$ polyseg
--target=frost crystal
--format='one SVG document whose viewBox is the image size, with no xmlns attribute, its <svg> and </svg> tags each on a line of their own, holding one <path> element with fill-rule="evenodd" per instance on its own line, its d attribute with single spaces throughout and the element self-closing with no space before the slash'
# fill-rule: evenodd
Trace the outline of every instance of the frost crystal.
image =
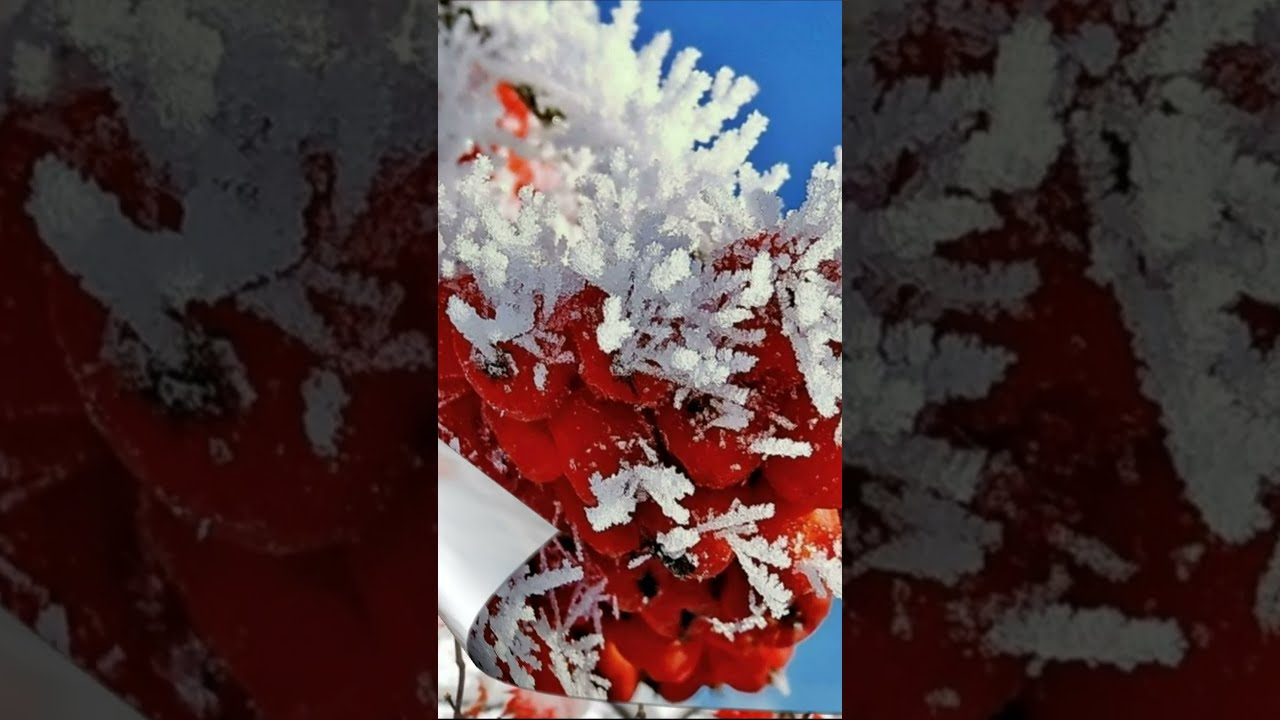
<svg viewBox="0 0 1280 720">
<path fill-rule="evenodd" d="M 586 509 L 588 519 L 594 529 L 600 532 L 612 526 L 630 524 L 638 502 L 646 498 L 654 500 L 668 517 L 680 524 L 689 522 L 689 512 L 678 502 L 694 492 L 693 483 L 679 471 L 668 467 L 638 466 L 625 469 L 608 478 L 593 477 L 590 484 L 598 505 Z"/>
<path fill-rule="evenodd" d="M 992 628 L 986 639 L 990 647 L 1000 652 L 1017 655 L 1028 655 L 1041 661 L 1076 662 L 1113 665 L 1129 671 L 1141 664 L 1158 664 L 1173 667 L 1179 664 L 1186 650 L 1187 643 L 1176 623 L 1168 620 L 1127 618 L 1111 608 L 1079 609 L 1063 605 L 1053 605 L 1023 612 L 1011 612 Z"/>
</svg>

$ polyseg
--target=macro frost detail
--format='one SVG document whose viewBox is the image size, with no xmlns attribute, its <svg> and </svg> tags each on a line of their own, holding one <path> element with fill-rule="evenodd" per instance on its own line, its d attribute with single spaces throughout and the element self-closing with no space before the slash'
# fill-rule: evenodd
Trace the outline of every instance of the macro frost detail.
<svg viewBox="0 0 1280 720">
<path fill-rule="evenodd" d="M 1273 2 L 1194 3 L 1171 0 L 1008 2 L 864 2 L 847 15 L 846 127 L 853 159 L 844 189 L 849 241 L 845 248 L 845 464 L 855 492 L 845 515 L 851 547 L 846 645 L 867 677 L 870 713 L 902 718 L 930 707 L 937 717 L 986 718 L 1018 698 L 1030 717 L 1123 717 L 1128 712 L 1180 717 L 1273 703 L 1260 684 L 1280 661 L 1262 638 L 1272 626 L 1278 425 L 1274 340 L 1280 327 L 1276 201 L 1280 199 L 1280 150 L 1275 141 L 1280 95 L 1280 8 Z M 1247 663 L 1253 670 L 1230 678 L 1213 665 Z M 901 678 L 882 677 L 885 666 L 922 668 Z M 1212 686 L 1217 706 L 1188 695 Z M 951 679 L 939 689 L 926 674 Z"/>
</svg>

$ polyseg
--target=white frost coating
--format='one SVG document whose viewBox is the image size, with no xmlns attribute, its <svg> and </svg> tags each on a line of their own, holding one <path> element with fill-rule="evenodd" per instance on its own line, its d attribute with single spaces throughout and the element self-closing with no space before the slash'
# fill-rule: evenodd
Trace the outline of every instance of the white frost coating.
<svg viewBox="0 0 1280 720">
<path fill-rule="evenodd" d="M 66 609 L 61 605 L 52 604 L 42 608 L 38 615 L 33 628 L 37 634 L 61 654 L 69 657 L 71 650 L 71 638 Z"/>
<path fill-rule="evenodd" d="M 770 503 L 747 506 L 736 498 L 728 510 L 721 514 L 715 514 L 691 527 L 678 527 L 657 536 L 658 543 L 670 558 L 680 558 L 700 540 L 704 533 L 716 533 L 726 537 L 731 535 L 750 536 L 758 532 L 757 522 L 772 517 L 776 508 Z"/>
<path fill-rule="evenodd" d="M 748 539 L 734 533 L 725 537 L 746 574 L 753 591 L 759 595 L 769 612 L 776 618 L 781 619 L 787 612 L 793 593 L 783 585 L 781 578 L 776 574 L 775 570 L 790 567 L 791 559 L 787 552 L 787 538 L 781 537 L 771 543 L 759 536 Z"/>
<path fill-rule="evenodd" d="M 957 691 L 949 687 L 944 687 L 930 691 L 925 697 L 925 703 L 930 709 L 937 710 L 953 710 L 959 708 L 961 704 L 961 697 Z"/>
<path fill-rule="evenodd" d="M 339 452 L 338 446 L 343 427 L 342 413 L 349 400 L 339 376 L 329 370 L 319 369 L 311 372 L 302 385 L 301 391 L 305 405 L 303 423 L 306 435 L 314 450 L 322 457 L 335 458 Z"/>
<path fill-rule="evenodd" d="M 216 464 L 220 465 L 228 463 L 234 459 L 234 454 L 227 442 L 220 438 L 211 438 L 209 441 L 209 455 L 211 460 Z"/>
<path fill-rule="evenodd" d="M 826 597 L 829 593 L 836 598 L 842 598 L 844 568 L 842 558 L 838 552 L 834 555 L 830 555 L 817 551 L 795 563 L 796 568 L 805 576 L 814 592 L 819 597 Z"/>
<path fill-rule="evenodd" d="M 44 100 L 53 89 L 55 81 L 55 61 L 49 48 L 45 46 L 17 40 L 14 44 L 10 73 L 12 90 L 17 97 L 24 100 L 38 102 Z"/>
<path fill-rule="evenodd" d="M 1051 25 L 1044 19 L 1024 18 L 1017 22 L 1010 33 L 1001 39 L 993 81 L 991 127 L 973 139 L 968 147 L 960 180 L 962 185 L 980 192 L 988 190 L 1012 190 L 1032 186 L 1043 176 L 1055 157 L 1065 136 L 1050 106 L 1058 55 L 1051 42 Z"/>
<path fill-rule="evenodd" d="M 598 504 L 586 509 L 587 518 L 595 530 L 600 531 L 619 525 L 625 525 L 631 522 L 639 501 L 648 498 L 658 504 L 666 516 L 682 525 L 688 522 L 690 517 L 687 509 L 680 505 L 680 500 L 694 493 L 693 482 L 675 468 L 650 466 L 636 466 L 623 469 L 608 478 L 602 478 L 598 473 L 590 479 L 590 487 Z"/>
<path fill-rule="evenodd" d="M 742 306 L 752 308 L 765 305 L 773 294 L 772 284 L 773 266 L 772 260 L 767 253 L 759 253 L 752 262 L 749 284 L 743 294 L 741 300 Z"/>
<path fill-rule="evenodd" d="M 1117 59 L 1120 49 L 1119 40 L 1111 26 L 1092 23 L 1085 23 L 1070 41 L 1069 51 L 1091 76 L 1101 77 L 1110 69 Z"/>
<path fill-rule="evenodd" d="M 594 673 L 603 643 L 598 624 L 599 589 L 577 587 L 566 617 L 562 619 L 530 605 L 530 601 L 560 587 L 584 580 L 583 568 L 562 559 L 555 567 L 536 573 L 527 566 L 519 571 L 497 592 L 497 609 L 486 608 L 475 622 L 468 640 L 469 656 L 484 672 L 494 677 L 504 677 L 498 662 L 502 662 L 515 686 L 533 689 L 534 679 L 526 668 L 541 669 L 543 664 L 536 654 L 540 645 L 550 650 L 551 670 L 570 695 L 586 698 L 604 698 L 610 682 Z M 580 635 L 572 630 L 580 620 L 595 618 L 596 631 Z M 484 639 L 485 630 L 492 631 L 497 640 L 491 644 Z M 548 562 L 548 551 L 545 547 L 539 556 L 542 562 Z"/>
<path fill-rule="evenodd" d="M 392 334 L 385 314 L 396 312 L 404 291 L 346 271 L 330 246 L 303 258 L 303 212 L 310 193 L 299 150 L 302 146 L 333 154 L 335 165 L 335 233 L 348 229 L 384 156 L 391 151 L 420 151 L 434 132 L 434 116 L 423 118 L 418 97 L 434 90 L 430 64 L 419 59 L 436 28 L 431 21 L 408 28 L 380 2 L 321 13 L 305 0 L 273 0 L 234 7 L 214 0 L 33 0 L 11 11 L 18 42 L 7 60 L 18 95 L 34 96 L 47 86 L 44 47 L 56 48 L 71 70 L 88 63 L 119 103 L 125 124 L 150 165 L 162 170 L 166 189 L 182 204 L 183 226 L 175 230 L 144 231 L 122 215 L 117 198 L 49 156 L 38 162 L 28 209 L 55 256 L 113 316 L 136 332 L 149 359 L 167 367 L 181 364 L 181 332 L 170 316 L 192 304 L 230 300 L 325 355 L 343 372 L 421 367 L 430 344 L 416 333 Z M 354 347 L 337 347 L 333 317 L 320 315 L 321 297 L 361 314 Z M 82 91 L 85 73 L 66 73 L 67 90 Z M 399 54 L 385 43 L 394 27 L 399 33 Z"/>
<path fill-rule="evenodd" d="M 958 503 L 940 498 L 927 492 L 908 490 L 895 493 L 873 485 L 864 495 L 864 501 L 877 510 L 891 531 L 888 538 L 859 552 L 851 564 L 857 569 L 876 569 L 935 580 L 951 586 L 966 576 L 980 571 L 984 565 L 986 553 L 999 545 L 1001 534 L 1000 526 L 971 512 Z"/>
<path fill-rule="evenodd" d="M 809 443 L 782 438 L 771 437 L 759 439 L 753 442 L 750 448 L 752 452 L 767 457 L 773 456 L 782 457 L 807 457 L 812 454 L 813 448 Z"/>
<path fill-rule="evenodd" d="M 1263 574 L 1259 579 L 1256 590 L 1254 614 L 1259 625 L 1266 634 L 1280 635 L 1280 544 L 1277 544 Z"/>
<path fill-rule="evenodd" d="M 828 266 L 841 267 L 840 152 L 834 163 L 815 166 L 806 205 L 782 218 L 776 190 L 787 175 L 781 167 L 762 175 L 744 161 L 766 126 L 766 119 L 754 113 L 736 130 L 725 126 L 756 92 L 755 84 L 724 69 L 714 76 L 695 69 L 696 51 L 680 52 L 664 79 L 659 68 L 671 42 L 665 33 L 639 52 L 632 48 L 639 4 L 625 1 L 606 25 L 590 3 L 471 2 L 476 23 L 493 33 L 483 44 L 462 23 L 441 32 L 441 157 L 460 157 L 476 146 L 504 145 L 536 163 L 556 168 L 555 188 L 526 197 L 515 207 L 495 203 L 510 187 L 488 181 L 494 167 L 486 156 L 463 167 L 440 165 L 440 277 L 472 273 L 492 305 L 513 310 L 505 319 L 485 320 L 451 307 L 450 316 L 479 350 L 532 332 L 535 297 L 553 303 L 590 283 L 609 295 L 597 340 L 606 351 L 616 352 L 619 372 L 644 370 L 719 399 L 743 413 L 746 397 L 728 379 L 751 366 L 744 351 L 759 340 L 737 327 L 776 293 L 783 313 L 783 332 L 795 348 L 810 397 L 822 416 L 835 416 L 839 406 L 841 369 L 829 346 L 840 339 L 839 284 L 827 278 Z M 535 87 L 541 104 L 561 109 L 566 118 L 546 128 L 535 122 L 522 141 L 477 119 L 493 113 L 491 86 L 498 78 Z M 764 235 L 781 237 L 786 259 L 755 258 L 748 270 L 717 273 L 711 263 L 733 243 Z"/>
<path fill-rule="evenodd" d="M 1055 526 L 1049 532 L 1049 540 L 1051 544 L 1066 553 L 1074 562 L 1104 578 L 1118 583 L 1126 581 L 1138 571 L 1137 565 L 1121 557 L 1113 550 L 1100 540 L 1077 533 L 1064 526 Z"/>
<path fill-rule="evenodd" d="M 1176 668 L 1187 649 L 1187 642 L 1177 623 L 1171 620 L 1127 617 L 1112 608 L 1077 608 L 1066 605 L 1050 605 L 1045 607 L 1010 611 L 1000 619 L 985 637 L 987 646 L 996 653 L 1029 657 L 1042 662 L 1082 662 L 1091 666 L 1110 665 L 1129 672 L 1140 665 L 1153 664 Z"/>
<path fill-rule="evenodd" d="M 1108 173 L 1088 173 L 1086 193 L 1095 198 L 1100 222 L 1092 233 L 1093 276 L 1113 289 L 1122 307 L 1143 372 L 1143 392 L 1160 406 L 1168 447 L 1187 497 L 1216 536 L 1231 543 L 1245 543 L 1274 524 L 1261 499 L 1270 478 L 1280 470 L 1280 446 L 1267 440 L 1280 432 L 1275 356 L 1252 349 L 1247 323 L 1230 309 L 1244 295 L 1269 304 L 1280 299 L 1280 255 L 1276 251 L 1277 203 L 1280 199 L 1280 167 L 1257 147 L 1257 120 L 1226 103 L 1222 94 L 1182 74 L 1199 65 L 1214 45 L 1251 41 L 1261 3 L 1245 0 L 1216 12 L 1195 3 L 1178 3 L 1138 51 L 1119 60 L 1127 77 L 1148 78 L 1153 88 L 1139 97 L 1123 86 L 1101 96 L 1094 113 L 1075 116 L 1070 130 L 1079 146 L 1105 156 L 1100 134 L 1109 128 L 1131 148 L 1133 192 L 1108 195 L 1113 180 Z M 1128 118 L 1123 125 L 1108 118 Z"/>
<path fill-rule="evenodd" d="M 190 4 L 183 0 L 143 0 L 135 4 L 122 0 L 46 0 L 56 21 L 65 27 L 66 38 L 87 53 L 91 60 L 121 86 L 139 82 L 163 127 L 200 131 L 215 111 L 217 100 L 214 79 L 223 55 L 223 39 L 219 32 L 189 14 Z"/>
<path fill-rule="evenodd" d="M 602 324 L 597 328 L 597 340 L 601 350 L 607 353 L 611 353 L 620 349 L 627 338 L 634 334 L 635 330 L 622 314 L 622 302 L 620 297 L 609 297 L 604 301 L 603 312 L 604 316 Z"/>
</svg>

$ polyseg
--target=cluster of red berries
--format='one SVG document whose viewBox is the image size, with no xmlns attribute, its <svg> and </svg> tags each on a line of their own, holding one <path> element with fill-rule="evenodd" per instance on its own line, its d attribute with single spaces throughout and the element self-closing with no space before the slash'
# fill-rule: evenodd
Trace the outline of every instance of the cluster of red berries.
<svg viewBox="0 0 1280 720">
<path fill-rule="evenodd" d="M 493 352 L 480 352 L 456 329 L 447 312 L 450 301 L 462 301 L 489 319 L 495 312 L 470 276 L 440 282 L 438 308 L 439 431 L 468 459 L 583 544 L 588 576 L 602 577 L 618 613 L 607 610 L 600 673 L 611 681 L 610 698 L 629 700 L 639 680 L 648 680 L 670 701 L 684 700 L 702 686 L 726 686 L 758 692 L 789 659 L 794 645 L 812 632 L 827 614 L 832 599 L 797 568 L 782 570 L 782 581 L 793 597 L 785 615 L 761 620 L 762 626 L 726 635 L 716 632 L 711 620 L 735 624 L 753 617 L 752 587 L 726 536 L 709 531 L 678 558 L 663 553 L 658 537 L 678 527 L 653 500 L 641 500 L 631 522 L 597 530 L 587 515 L 598 502 L 592 482 L 635 466 L 677 467 L 697 488 L 684 502 L 692 527 L 741 505 L 773 504 L 773 516 L 758 523 L 759 535 L 772 543 L 783 538 L 794 561 L 802 561 L 818 547 L 830 553 L 840 545 L 840 418 L 821 418 L 808 398 L 791 343 L 783 334 L 776 299 L 747 324 L 764 331 L 765 341 L 742 349 L 756 357 L 755 367 L 733 380 L 750 390 L 754 421 L 742 431 L 714 427 L 712 402 L 651 372 L 622 370 L 615 354 L 602 351 L 595 331 L 604 319 L 605 292 L 591 286 L 538 312 L 540 353 L 513 342 L 499 343 Z M 782 423 L 789 437 L 808 444 L 811 452 L 800 457 L 764 456 L 752 449 L 753 440 Z M 716 269 L 734 269 L 771 239 L 759 238 L 723 252 Z M 536 673 L 538 691 L 559 691 L 554 676 Z"/>
<path fill-rule="evenodd" d="M 776 296 L 739 327 L 764 333 L 762 342 L 738 349 L 755 357 L 754 366 L 730 381 L 750 391 L 751 423 L 739 431 L 714 426 L 715 410 L 710 397 L 680 388 L 655 367 L 625 368 L 617 354 L 603 351 L 597 338 L 608 294 L 593 286 L 537 308 L 536 347 L 506 341 L 485 352 L 471 344 L 450 320 L 449 303 L 463 302 L 482 317 L 492 319 L 496 311 L 472 276 L 441 280 L 437 300 L 437 360 L 439 431 L 468 459 L 585 546 L 579 549 L 588 579 L 603 578 L 609 598 L 599 673 L 610 681 L 610 699 L 628 700 L 642 679 L 671 701 L 684 700 L 703 686 L 728 686 L 744 691 L 760 691 L 789 659 L 794 645 L 812 632 L 828 613 L 832 597 L 795 566 L 781 571 L 781 581 L 792 594 L 786 613 L 737 632 L 717 633 L 712 620 L 730 626 L 758 615 L 747 575 L 725 535 L 708 531 L 679 557 L 664 552 L 658 537 L 678 527 L 656 502 L 642 498 L 630 522 L 597 529 L 587 515 L 599 502 L 592 483 L 638 465 L 678 468 L 697 489 L 682 502 L 692 525 L 729 513 L 734 507 L 773 504 L 773 516 L 758 523 L 759 535 L 772 543 L 783 540 L 794 562 L 839 548 L 841 498 L 839 416 L 822 418 L 809 398 L 792 343 L 782 332 L 781 310 Z M 760 252 L 782 257 L 791 248 L 776 235 L 761 235 L 720 251 L 708 270 L 721 272 L 746 270 Z M 498 124 L 524 138 L 531 112 L 509 85 L 500 82 L 496 90 L 505 114 Z M 752 444 L 782 426 L 788 438 L 808 445 L 809 451 L 798 456 L 764 456 Z M 562 688 L 545 667 L 534 674 L 537 691 L 559 692 Z M 528 165 L 511 153 L 507 164 L 519 172 Z M 517 189 L 531 179 L 517 172 Z"/>
</svg>

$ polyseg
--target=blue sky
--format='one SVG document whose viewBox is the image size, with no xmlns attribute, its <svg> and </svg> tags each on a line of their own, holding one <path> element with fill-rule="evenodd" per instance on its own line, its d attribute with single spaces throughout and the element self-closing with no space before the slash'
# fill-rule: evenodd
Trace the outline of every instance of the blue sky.
<svg viewBox="0 0 1280 720">
<path fill-rule="evenodd" d="M 835 0 L 642 0 L 638 44 L 647 43 L 659 30 L 671 30 L 674 46 L 667 64 L 679 49 L 691 46 L 703 51 L 699 67 L 711 73 L 726 65 L 758 82 L 761 91 L 742 113 L 758 110 L 771 119 L 769 127 L 750 159 L 760 171 L 778 162 L 787 162 L 792 176 L 780 191 L 787 208 L 798 208 L 803 200 L 809 171 L 817 161 L 832 161 L 834 147 L 841 144 L 841 5 Z M 615 0 L 600 0 L 597 4 L 604 9 L 603 18 L 618 4 Z"/>
<path fill-rule="evenodd" d="M 780 191 L 787 208 L 796 208 L 802 203 L 809 171 L 816 162 L 833 160 L 835 147 L 841 143 L 841 6 L 837 0 L 650 0 L 641 4 L 637 45 L 645 45 L 658 31 L 669 30 L 673 36 L 673 52 L 692 45 L 703 53 L 698 66 L 710 73 L 724 65 L 753 78 L 760 86 L 760 93 L 744 110 L 743 116 L 755 108 L 770 118 L 770 126 L 750 158 L 760 171 L 780 161 L 788 164 L 792 177 Z M 745 698 L 736 692 L 718 697 L 705 690 L 691 700 L 689 704 L 710 703 L 731 706 L 821 711 L 841 709 L 842 641 L 840 603 L 835 603 L 830 616 L 817 633 L 799 647 L 787 673 L 793 693 L 789 699 L 772 690 Z M 607 18 L 617 1 L 599 0 Z"/>
</svg>

